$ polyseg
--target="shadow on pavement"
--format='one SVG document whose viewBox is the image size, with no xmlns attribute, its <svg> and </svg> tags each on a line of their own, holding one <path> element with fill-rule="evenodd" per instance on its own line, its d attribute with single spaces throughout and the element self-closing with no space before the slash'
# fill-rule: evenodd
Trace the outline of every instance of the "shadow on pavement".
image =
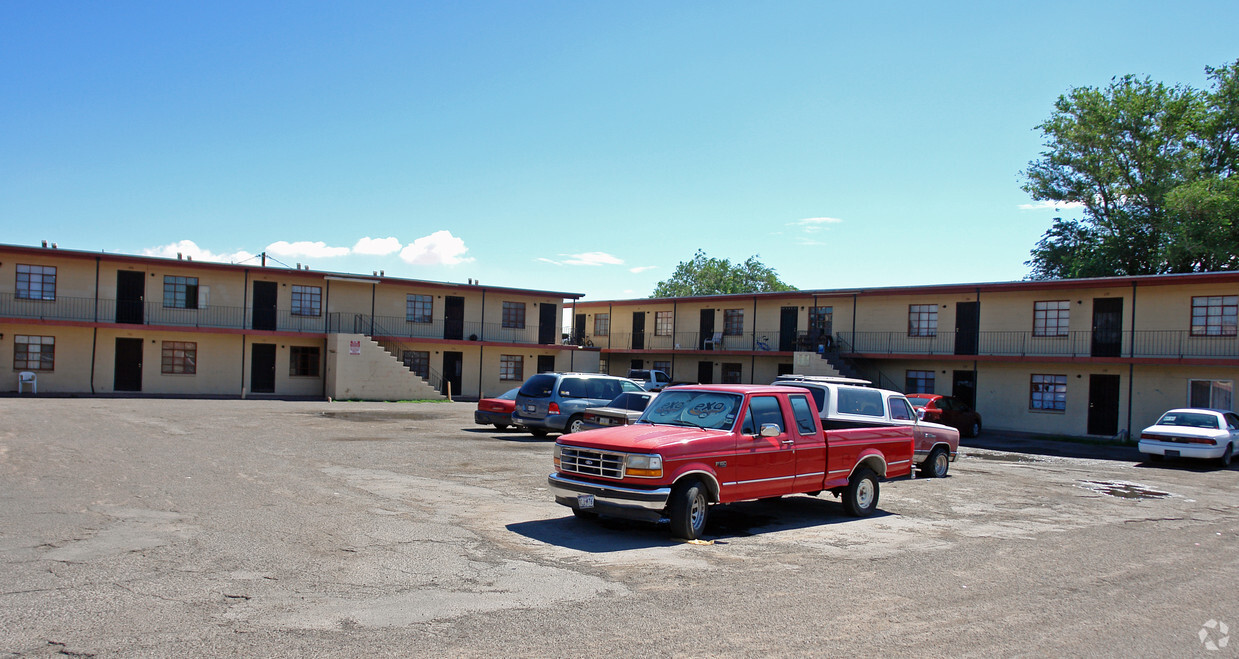
<svg viewBox="0 0 1239 659">
<path fill-rule="evenodd" d="M 1060 457 L 1110 460 L 1130 462 L 1143 462 L 1143 457 L 1134 445 L 1121 446 L 1068 441 L 1014 433 L 1006 433 L 999 431 L 985 431 L 980 437 L 960 439 L 961 447 L 972 448 L 980 448 L 989 450 Z"/>
</svg>

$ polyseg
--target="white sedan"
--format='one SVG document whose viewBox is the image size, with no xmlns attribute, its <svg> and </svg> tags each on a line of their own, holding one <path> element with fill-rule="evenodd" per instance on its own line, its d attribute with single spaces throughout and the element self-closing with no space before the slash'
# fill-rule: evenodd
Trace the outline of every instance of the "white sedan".
<svg viewBox="0 0 1239 659">
<path fill-rule="evenodd" d="M 1167 411 L 1154 425 L 1142 430 L 1137 449 L 1153 462 L 1166 457 L 1178 458 L 1217 459 L 1224 466 L 1228 466 L 1234 454 L 1239 448 L 1239 415 L 1233 412 L 1209 409 L 1186 408 Z"/>
</svg>

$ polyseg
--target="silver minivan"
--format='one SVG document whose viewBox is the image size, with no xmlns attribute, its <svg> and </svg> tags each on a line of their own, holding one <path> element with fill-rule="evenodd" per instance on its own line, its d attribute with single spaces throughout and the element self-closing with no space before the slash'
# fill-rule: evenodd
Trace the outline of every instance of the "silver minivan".
<svg viewBox="0 0 1239 659">
<path fill-rule="evenodd" d="M 541 373 L 528 378 L 518 391 L 512 416 L 512 424 L 528 430 L 535 436 L 541 437 L 553 431 L 567 434 L 583 430 L 583 413 L 586 408 L 603 406 L 623 392 L 644 392 L 643 388 L 632 380 L 608 375 L 584 373 Z"/>
</svg>

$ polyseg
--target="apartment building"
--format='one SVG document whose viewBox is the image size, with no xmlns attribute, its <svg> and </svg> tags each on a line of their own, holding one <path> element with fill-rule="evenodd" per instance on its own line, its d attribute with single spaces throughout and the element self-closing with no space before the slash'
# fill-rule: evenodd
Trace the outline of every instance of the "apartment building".
<svg viewBox="0 0 1239 659">
<path fill-rule="evenodd" d="M 564 302 L 582 294 L 391 278 L 379 273 L 365 275 L 250 265 L 229 265 L 196 261 L 5 245 L 0 245 L 0 374 L 0 392 L 37 389 L 40 394 L 96 394 L 135 393 L 186 396 L 264 396 L 386 400 L 433 398 L 449 394 L 470 397 L 495 395 L 519 385 L 529 374 L 550 370 L 598 370 L 599 350 L 564 344 L 561 337 Z"/>
<path fill-rule="evenodd" d="M 1239 372 L 1239 272 L 1176 275 L 789 292 L 680 298 L 577 302 L 573 307 L 573 342 L 601 347 L 601 370 L 621 375 L 631 368 L 660 368 L 676 379 L 703 382 L 767 382 L 784 373 L 856 375 L 895 390 L 953 395 L 973 404 L 982 414 L 986 428 L 1078 436 L 1112 436 L 1137 432 L 1171 407 L 1202 406 L 1234 410 L 1234 383 Z"/>
</svg>

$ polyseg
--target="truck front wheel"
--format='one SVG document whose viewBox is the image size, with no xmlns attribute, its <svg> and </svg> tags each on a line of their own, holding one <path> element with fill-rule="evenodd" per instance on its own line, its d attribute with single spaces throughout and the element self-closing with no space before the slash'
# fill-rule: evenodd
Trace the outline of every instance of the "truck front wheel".
<svg viewBox="0 0 1239 659">
<path fill-rule="evenodd" d="M 868 468 L 861 468 L 855 472 L 843 494 L 842 502 L 846 511 L 852 516 L 861 517 L 869 516 L 876 508 L 879 496 L 879 484 L 876 474 Z"/>
<path fill-rule="evenodd" d="M 696 540 L 702 535 L 708 515 L 709 502 L 705 487 L 698 481 L 677 484 L 672 493 L 670 505 L 670 518 L 672 534 L 677 537 L 689 540 Z"/>
</svg>

